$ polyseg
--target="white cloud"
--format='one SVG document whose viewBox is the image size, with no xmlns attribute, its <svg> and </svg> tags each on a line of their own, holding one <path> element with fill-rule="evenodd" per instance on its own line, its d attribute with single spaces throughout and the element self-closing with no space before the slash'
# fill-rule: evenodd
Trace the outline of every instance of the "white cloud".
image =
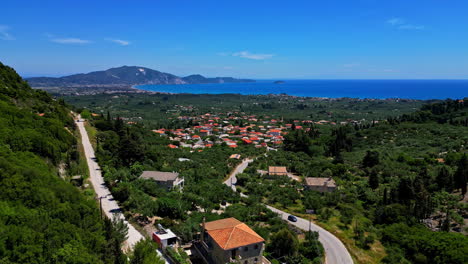
<svg viewBox="0 0 468 264">
<path fill-rule="evenodd" d="M 128 41 L 119 39 L 114 39 L 108 38 L 105 40 L 110 41 L 123 46 L 126 46 L 132 44 Z"/>
<path fill-rule="evenodd" d="M 387 23 L 395 26 L 396 25 L 401 25 L 405 23 L 405 20 L 401 18 L 395 17 L 396 18 L 392 18 L 388 20 L 387 19 Z"/>
<path fill-rule="evenodd" d="M 404 19 L 396 17 L 394 18 L 389 19 L 385 22 L 399 29 L 408 30 L 422 30 L 426 28 L 422 25 L 420 25 L 408 24 Z"/>
<path fill-rule="evenodd" d="M 414 25 L 410 24 L 407 24 L 399 26 L 399 29 L 412 30 L 421 30 L 425 29 L 425 27 L 421 25 Z"/>
<path fill-rule="evenodd" d="M 239 51 L 241 52 L 236 52 L 231 55 L 233 56 L 250 59 L 257 60 L 261 60 L 273 58 L 274 54 L 257 54 L 251 53 L 247 51 Z"/>
<path fill-rule="evenodd" d="M 8 26 L 4 25 L 0 25 L 0 39 L 5 40 L 15 40 L 15 38 L 8 32 L 10 28 Z"/>
<path fill-rule="evenodd" d="M 50 40 L 53 42 L 63 44 L 87 44 L 91 43 L 91 41 L 77 38 L 54 38 Z"/>
</svg>

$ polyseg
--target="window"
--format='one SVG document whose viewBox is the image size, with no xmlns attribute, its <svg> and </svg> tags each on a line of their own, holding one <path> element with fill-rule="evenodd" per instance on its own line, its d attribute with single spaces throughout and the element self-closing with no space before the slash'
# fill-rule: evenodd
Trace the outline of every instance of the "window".
<svg viewBox="0 0 468 264">
<path fill-rule="evenodd" d="M 254 249 L 258 249 L 259 247 L 259 245 L 257 243 L 254 247 Z"/>
<path fill-rule="evenodd" d="M 244 249 L 244 251 L 248 251 L 248 246 L 245 246 Z"/>
</svg>

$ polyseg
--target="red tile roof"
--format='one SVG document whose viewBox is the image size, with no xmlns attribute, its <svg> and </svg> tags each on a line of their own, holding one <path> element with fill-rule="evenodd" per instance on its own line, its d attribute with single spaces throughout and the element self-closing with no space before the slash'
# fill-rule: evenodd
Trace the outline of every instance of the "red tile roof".
<svg viewBox="0 0 468 264">
<path fill-rule="evenodd" d="M 227 250 L 256 243 L 264 242 L 264 239 L 249 227 L 245 224 L 234 218 L 229 218 L 205 223 L 205 229 L 211 237 L 222 249 Z"/>
</svg>

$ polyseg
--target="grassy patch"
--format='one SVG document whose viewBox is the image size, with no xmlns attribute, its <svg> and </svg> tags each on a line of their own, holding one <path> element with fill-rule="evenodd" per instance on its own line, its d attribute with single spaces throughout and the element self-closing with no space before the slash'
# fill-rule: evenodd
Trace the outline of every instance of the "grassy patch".
<svg viewBox="0 0 468 264">
<path fill-rule="evenodd" d="M 343 224 L 339 220 L 337 216 L 331 218 L 326 222 L 322 222 L 316 221 L 315 223 L 333 234 L 341 240 L 350 253 L 355 263 L 362 263 L 367 264 L 376 263 L 380 263 L 381 261 L 386 255 L 384 246 L 377 239 L 371 246 L 370 244 L 370 249 L 364 249 L 357 246 L 354 239 L 354 231 L 352 226 L 348 226 L 348 229 L 343 229 Z"/>
<path fill-rule="evenodd" d="M 81 136 L 79 129 L 76 129 L 74 133 L 75 136 L 77 140 L 77 149 L 79 156 L 78 161 L 76 165 L 75 164 L 76 168 L 75 170 L 79 172 L 79 175 L 82 175 L 83 179 L 83 185 L 81 186 L 82 192 L 86 197 L 90 199 L 94 199 L 96 195 L 91 182 L 89 178 L 89 170 L 85 154 Z"/>
<path fill-rule="evenodd" d="M 79 156 L 77 166 L 80 173 L 81 176 L 82 174 L 83 179 L 88 179 L 89 177 L 89 172 L 88 165 L 87 163 L 83 145 L 81 135 L 78 129 L 76 129 L 75 132 L 75 136 L 77 139 L 77 150 L 79 154 Z"/>
<path fill-rule="evenodd" d="M 96 140 L 97 134 L 97 129 L 90 125 L 89 122 L 86 121 L 85 124 L 85 128 L 88 134 L 90 141 L 91 144 L 96 151 L 97 142 Z"/>
</svg>

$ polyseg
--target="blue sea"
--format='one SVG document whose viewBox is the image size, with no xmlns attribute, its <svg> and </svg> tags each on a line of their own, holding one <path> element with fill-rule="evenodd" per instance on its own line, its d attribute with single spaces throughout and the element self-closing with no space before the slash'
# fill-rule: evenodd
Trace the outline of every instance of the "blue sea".
<svg viewBox="0 0 468 264">
<path fill-rule="evenodd" d="M 374 98 L 378 99 L 391 98 L 422 99 L 443 99 L 450 98 L 454 99 L 468 97 L 468 80 L 284 80 L 284 83 L 279 84 L 275 84 L 273 80 L 260 80 L 254 83 L 239 83 L 205 84 L 165 85 L 140 85 L 135 88 L 150 91 L 172 93 L 215 94 L 223 94 L 230 93 L 247 95 L 270 94 L 286 94 L 295 96 L 310 97 L 318 97 L 337 98 L 341 97 L 362 98 Z"/>
</svg>

